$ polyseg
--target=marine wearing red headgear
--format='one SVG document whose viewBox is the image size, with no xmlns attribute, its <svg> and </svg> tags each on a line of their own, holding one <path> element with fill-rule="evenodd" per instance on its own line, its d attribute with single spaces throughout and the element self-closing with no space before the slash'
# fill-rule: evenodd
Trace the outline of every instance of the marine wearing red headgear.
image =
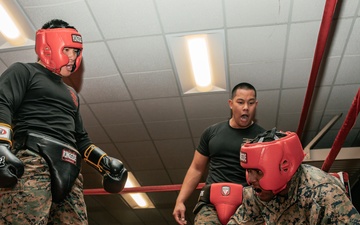
<svg viewBox="0 0 360 225">
<path fill-rule="evenodd" d="M 264 175 L 259 181 L 261 188 L 265 190 L 270 190 L 275 194 L 276 194 L 285 189 L 287 184 L 291 179 L 302 162 L 305 155 L 300 141 L 296 133 L 292 132 L 280 132 L 273 129 L 258 136 L 252 142 L 243 144 L 240 150 L 240 163 L 243 168 L 248 169 L 256 169 L 262 171 Z"/>
<path fill-rule="evenodd" d="M 72 72 L 74 72 L 79 68 L 82 58 L 82 50 L 83 48 L 81 35 L 73 28 L 54 28 L 52 29 L 41 29 L 37 31 L 36 36 L 36 43 L 35 50 L 38 56 L 46 68 L 59 75 L 61 68 L 69 63 L 69 59 L 63 52 L 64 47 L 79 49 L 79 54 L 74 64 Z"/>
</svg>

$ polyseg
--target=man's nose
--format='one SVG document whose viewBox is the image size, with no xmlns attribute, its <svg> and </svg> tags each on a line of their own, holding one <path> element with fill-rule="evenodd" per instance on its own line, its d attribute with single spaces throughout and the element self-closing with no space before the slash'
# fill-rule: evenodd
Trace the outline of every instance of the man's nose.
<svg viewBox="0 0 360 225">
<path fill-rule="evenodd" d="M 257 178 L 254 172 L 253 171 L 249 171 L 248 173 L 247 171 L 247 176 L 248 182 L 250 185 L 255 182 L 256 182 Z"/>
<path fill-rule="evenodd" d="M 69 51 L 69 56 L 68 54 L 69 59 L 74 60 L 76 59 L 77 55 L 77 53 L 75 49 L 71 49 L 73 50 Z"/>
<path fill-rule="evenodd" d="M 244 103 L 244 107 L 243 108 L 244 110 L 248 110 L 249 107 L 247 106 L 249 106 L 248 103 Z"/>
</svg>

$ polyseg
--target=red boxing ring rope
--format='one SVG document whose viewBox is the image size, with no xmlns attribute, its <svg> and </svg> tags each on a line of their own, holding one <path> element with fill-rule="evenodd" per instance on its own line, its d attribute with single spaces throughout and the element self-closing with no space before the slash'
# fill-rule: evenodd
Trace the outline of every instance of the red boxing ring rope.
<svg viewBox="0 0 360 225">
<path fill-rule="evenodd" d="M 180 184 L 176 184 L 172 185 L 168 185 L 152 186 L 134 187 L 128 188 L 124 188 L 119 194 L 133 193 L 137 193 L 139 192 L 143 193 L 150 192 L 155 192 L 174 191 L 178 191 L 180 190 L 182 185 Z M 103 188 L 99 188 L 97 189 L 85 189 L 84 191 L 84 195 L 106 195 L 111 193 L 106 192 Z M 196 189 L 201 189 L 204 187 L 205 183 L 199 183 Z"/>
<path fill-rule="evenodd" d="M 322 59 L 330 29 L 333 16 L 336 8 L 337 0 L 327 0 L 325 6 L 322 20 L 319 32 L 318 37 L 317 43 L 314 55 L 313 63 L 311 71 L 305 98 L 299 123 L 297 131 L 297 135 L 301 138 L 310 106 L 311 101 L 316 82 L 316 80 Z"/>
<path fill-rule="evenodd" d="M 357 94 L 354 99 L 347 115 L 344 121 L 342 126 L 339 131 L 335 139 L 331 149 L 328 155 L 323 164 L 321 169 L 325 171 L 326 172 L 328 172 L 331 166 L 339 152 L 349 132 L 354 125 L 357 117 L 360 111 L 360 89 L 359 87 Z"/>
</svg>

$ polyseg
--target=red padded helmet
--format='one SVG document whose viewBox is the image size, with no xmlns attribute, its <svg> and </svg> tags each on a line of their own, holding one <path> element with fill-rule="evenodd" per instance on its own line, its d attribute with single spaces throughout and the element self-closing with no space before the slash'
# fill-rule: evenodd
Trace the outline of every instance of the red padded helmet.
<svg viewBox="0 0 360 225">
<path fill-rule="evenodd" d="M 75 62 L 72 72 L 74 72 L 79 68 L 82 58 L 82 51 L 83 47 L 82 42 L 82 36 L 78 33 L 76 29 L 70 28 L 55 28 L 51 29 L 41 29 L 36 32 L 36 39 L 35 50 L 38 56 L 45 66 L 47 68 L 53 72 L 59 74 L 61 68 L 69 63 L 68 57 L 63 53 L 63 49 L 66 47 L 78 49 L 80 50 Z"/>
<path fill-rule="evenodd" d="M 292 132 L 279 132 L 274 128 L 259 135 L 249 143 L 245 143 L 240 150 L 240 163 L 243 168 L 248 169 L 255 169 L 263 171 L 263 176 L 259 181 L 261 188 L 265 190 L 270 190 L 275 194 L 276 194 L 285 189 L 287 184 L 291 179 L 302 162 L 305 156 L 301 143 L 296 133 Z"/>
</svg>

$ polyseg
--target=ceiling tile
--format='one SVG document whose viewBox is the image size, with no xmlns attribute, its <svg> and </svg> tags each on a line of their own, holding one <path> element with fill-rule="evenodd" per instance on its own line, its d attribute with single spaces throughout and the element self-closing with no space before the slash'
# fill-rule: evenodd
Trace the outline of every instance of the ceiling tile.
<svg viewBox="0 0 360 225">
<path fill-rule="evenodd" d="M 222 7 L 222 4 L 220 0 L 212 0 L 210 5 L 207 0 L 199 0 L 195 1 L 189 0 L 184 0 L 180 1 L 174 0 L 155 0 L 160 17 L 163 28 L 166 33 L 182 32 L 186 32 L 200 29 L 203 30 L 216 29 L 220 28 L 224 26 L 224 19 Z"/>
<path fill-rule="evenodd" d="M 164 170 L 149 170 L 145 171 L 138 171 L 134 172 L 134 174 L 137 179 L 142 186 L 149 186 L 158 185 L 169 184 L 170 182 L 167 172 Z"/>
<path fill-rule="evenodd" d="M 228 42 L 232 47 L 228 49 L 229 57 L 229 63 L 232 64 L 243 63 L 247 63 L 257 61 L 278 61 L 283 59 L 285 47 L 286 39 L 286 25 L 279 25 L 275 26 L 251 27 L 232 29 L 228 29 Z"/>
<path fill-rule="evenodd" d="M 288 19 L 290 6 L 291 1 L 285 0 L 244 0 L 240 1 L 226 0 L 224 1 L 226 13 L 226 22 L 228 27 L 241 26 L 250 26 L 271 24 L 275 24 L 286 23 Z"/>
<path fill-rule="evenodd" d="M 284 131 L 289 131 L 296 132 L 299 123 L 300 113 L 282 113 L 278 115 L 277 125 L 277 129 Z"/>
<path fill-rule="evenodd" d="M 296 89 L 290 89 L 282 90 L 281 93 L 281 101 L 279 107 L 279 113 L 282 114 L 301 112 L 302 104 L 303 103 L 306 92 L 306 88 L 298 88 Z"/>
<path fill-rule="evenodd" d="M 282 70 L 282 66 L 283 62 L 281 61 L 273 61 L 271 62 L 259 62 L 238 64 L 234 64 L 230 65 L 230 86 L 233 87 L 237 84 L 241 82 L 247 82 L 252 84 L 257 90 L 276 89 L 280 87 L 281 83 Z M 264 82 L 265 79 L 268 82 Z"/>
<path fill-rule="evenodd" d="M 105 125 L 125 124 L 132 123 L 137 123 L 141 122 L 141 120 L 138 114 L 133 102 L 127 101 L 125 102 L 103 103 L 93 104 L 89 105 L 91 109 L 100 122 Z"/>
<path fill-rule="evenodd" d="M 119 68 L 121 73 L 145 72 L 149 71 L 164 70 L 168 70 L 172 68 L 170 62 L 169 54 L 166 49 L 165 40 L 160 36 L 150 36 L 148 37 L 116 40 L 108 42 L 110 49 L 115 60 Z"/>
<path fill-rule="evenodd" d="M 105 43 L 103 42 L 88 43 L 84 43 L 83 58 L 82 63 L 86 71 L 84 71 L 84 78 L 93 78 L 97 77 L 100 78 L 112 75 L 119 74 L 114 61 Z"/>
<path fill-rule="evenodd" d="M 320 88 L 315 88 L 314 91 L 313 96 L 311 100 L 311 105 L 313 113 L 319 112 L 322 114 L 326 106 L 330 92 L 331 91 L 330 87 L 322 87 Z M 301 103 L 302 107 L 303 106 L 304 100 Z"/>
<path fill-rule="evenodd" d="M 172 120 L 185 120 L 184 110 L 182 106 L 180 98 L 160 98 L 162 99 L 140 100 L 136 101 L 135 103 L 144 122 L 169 121 Z"/>
<path fill-rule="evenodd" d="M 353 19 L 339 19 L 341 20 L 336 20 L 332 22 L 332 29 L 329 34 L 329 37 L 332 37 L 327 39 L 327 45 L 329 49 L 328 56 L 339 56 L 343 55 L 344 51 L 344 47 L 345 47 L 348 41 L 350 34 L 352 26 Z"/>
<path fill-rule="evenodd" d="M 356 55 L 358 56 L 344 56 L 338 72 L 336 77 L 335 84 L 350 84 L 359 83 L 360 81 L 360 72 L 359 74 L 360 68 L 360 55 Z"/>
<path fill-rule="evenodd" d="M 186 116 L 190 119 L 195 119 L 214 118 L 230 116 L 230 109 L 228 103 L 229 97 L 229 93 L 219 93 L 217 94 L 208 94 L 188 96 L 183 97 L 183 100 L 186 112 Z"/>
<path fill-rule="evenodd" d="M 187 168 L 179 169 L 169 169 L 168 171 L 171 181 L 175 184 L 182 184 L 184 178 L 188 169 L 188 166 Z M 190 164 L 186 164 L 189 166 L 190 166 Z"/>
<path fill-rule="evenodd" d="M 160 170 L 164 169 L 164 167 L 163 163 L 159 157 L 147 157 L 143 158 L 141 157 L 137 157 L 139 158 L 126 159 L 130 161 L 131 161 L 131 166 L 128 167 L 130 171 L 145 171 L 156 170 Z"/>
<path fill-rule="evenodd" d="M 105 133 L 103 128 L 99 126 L 88 126 L 85 124 L 86 131 L 87 131 L 89 136 L 95 144 L 96 143 L 107 143 L 111 142 L 111 141 L 108 135 Z"/>
<path fill-rule="evenodd" d="M 325 4 L 325 0 L 311 1 L 313 0 L 303 0 L 299 1 L 293 1 L 293 6 L 292 11 L 291 20 L 295 22 L 302 21 L 321 20 L 322 18 L 324 8 Z"/>
<path fill-rule="evenodd" d="M 334 86 L 330 94 L 327 106 L 326 105 L 326 110 L 334 111 L 345 110 L 346 114 L 349 109 L 349 107 L 353 101 L 357 93 L 359 88 L 359 84 L 354 84 L 352 85 Z"/>
<path fill-rule="evenodd" d="M 34 47 L 30 49 L 19 49 L 19 51 L 13 51 L 0 53 L 0 58 L 1 56 L 2 61 L 5 65 L 9 67 L 12 64 L 16 62 L 25 62 L 23 63 L 32 62 L 37 62 L 37 57 L 35 53 Z"/>
<path fill-rule="evenodd" d="M 277 125 L 277 119 L 278 109 L 279 101 L 278 103 L 279 95 L 279 91 L 277 90 L 274 90 L 270 91 L 258 91 L 257 95 L 258 103 L 256 111 L 256 115 L 257 123 L 261 126 L 266 129 L 271 129 Z"/>
<path fill-rule="evenodd" d="M 146 99 L 153 98 L 170 97 L 179 96 L 179 92 L 176 80 L 174 74 L 172 70 L 166 70 L 162 71 L 158 71 L 138 73 L 127 73 L 123 74 L 124 79 L 126 84 L 133 99 Z"/>
<path fill-rule="evenodd" d="M 170 191 L 166 192 L 160 192 L 148 193 L 148 195 L 151 199 L 158 209 L 160 209 L 164 207 L 168 208 L 169 206 L 173 207 L 177 197 L 177 193 L 174 191 Z M 163 216 L 169 217 L 171 216 L 173 221 L 173 218 L 171 212 L 168 216 L 164 215 Z M 172 202 L 170 205 L 169 202 Z"/>
<path fill-rule="evenodd" d="M 315 48 L 317 41 L 318 33 L 320 24 L 320 20 L 315 22 L 297 23 L 291 24 L 287 50 L 287 59 L 301 59 L 312 58 L 314 55 Z"/>
<path fill-rule="evenodd" d="M 359 10 L 359 6 L 358 8 L 360 2 L 357 0 L 347 0 L 346 3 L 346 4 L 340 2 L 339 1 L 337 6 L 341 9 L 338 16 L 341 18 L 344 17 L 350 17 L 356 15 L 357 15 L 356 10 Z"/>
<path fill-rule="evenodd" d="M 334 82 L 335 77 L 337 73 L 340 62 L 340 57 L 330 57 L 328 58 L 322 62 L 323 66 L 320 68 L 319 73 L 317 79 L 317 84 L 322 85 L 320 86 L 332 85 Z"/>
<path fill-rule="evenodd" d="M 81 94 L 85 102 L 89 104 L 92 103 L 97 103 L 108 102 L 121 101 L 130 100 L 130 96 L 125 85 L 120 77 L 117 73 L 116 75 L 106 76 L 95 78 L 84 79 L 81 91 Z"/>
<path fill-rule="evenodd" d="M 64 1 L 60 2 L 56 1 L 51 2 L 47 1 L 40 5 L 30 6 L 25 6 L 24 9 L 25 13 L 30 17 L 31 17 L 31 21 L 36 29 L 40 28 L 44 24 L 52 19 L 57 18 L 61 19 L 67 22 L 74 27 L 82 34 L 83 40 L 90 41 L 100 40 L 101 36 L 96 24 L 88 7 L 85 1 Z"/>
<path fill-rule="evenodd" d="M 150 140 L 149 134 L 148 133 L 146 129 L 142 123 L 130 123 L 132 124 L 112 125 L 105 125 L 104 127 L 106 131 L 110 137 L 113 142 L 141 141 L 145 141 Z"/>
<path fill-rule="evenodd" d="M 147 122 L 145 123 L 149 131 L 151 138 L 155 140 L 168 139 L 182 138 L 186 138 L 190 137 L 190 134 L 188 125 L 186 121 L 184 120 L 179 120 L 177 121 L 156 122 Z"/>
<path fill-rule="evenodd" d="M 84 104 L 80 106 L 80 111 L 83 123 L 87 126 L 90 127 L 96 127 L 100 126 L 100 125 L 97 119 L 92 112 L 88 106 Z"/>
<path fill-rule="evenodd" d="M 90 7 L 99 26 L 103 34 L 105 39 L 110 39 L 122 37 L 127 37 L 145 35 L 157 34 L 161 33 L 161 29 L 160 24 L 157 17 L 157 13 L 153 1 L 134 0 L 130 1 L 120 0 L 107 0 L 106 4 L 100 1 L 94 0 L 89 0 L 88 2 Z M 113 23 L 109 23 L 108 20 L 110 18 L 114 21 L 123 21 L 115 28 Z"/>
<path fill-rule="evenodd" d="M 352 29 L 351 36 L 348 41 L 346 48 L 345 55 L 360 55 L 360 50 L 359 46 L 360 40 L 360 19 L 359 17 L 355 19 L 355 23 Z"/>
<path fill-rule="evenodd" d="M 153 143 L 149 141 L 144 141 L 140 142 L 136 142 L 116 143 L 117 147 L 126 160 L 132 163 L 130 169 L 135 171 L 142 170 L 150 170 L 150 169 L 154 170 L 164 169 L 164 167 L 158 153 L 155 148 Z"/>
<path fill-rule="evenodd" d="M 156 148 L 157 148 L 162 160 L 163 161 L 166 168 L 169 169 L 188 168 L 193 157 L 194 151 L 194 146 L 191 139 L 178 139 L 174 140 L 165 140 L 155 141 Z"/>
<path fill-rule="evenodd" d="M 126 158 L 132 159 L 133 158 L 140 157 L 145 158 L 150 157 L 154 157 L 158 156 L 158 154 L 152 141 L 138 141 L 136 142 L 132 142 L 116 143 L 116 145 L 120 150 L 122 155 Z"/>
<path fill-rule="evenodd" d="M 285 88 L 292 88 L 307 87 L 311 69 L 312 67 L 312 60 L 313 59 L 309 58 L 307 59 L 303 59 L 287 60 L 286 62 L 283 81 L 282 87 Z"/>
</svg>

